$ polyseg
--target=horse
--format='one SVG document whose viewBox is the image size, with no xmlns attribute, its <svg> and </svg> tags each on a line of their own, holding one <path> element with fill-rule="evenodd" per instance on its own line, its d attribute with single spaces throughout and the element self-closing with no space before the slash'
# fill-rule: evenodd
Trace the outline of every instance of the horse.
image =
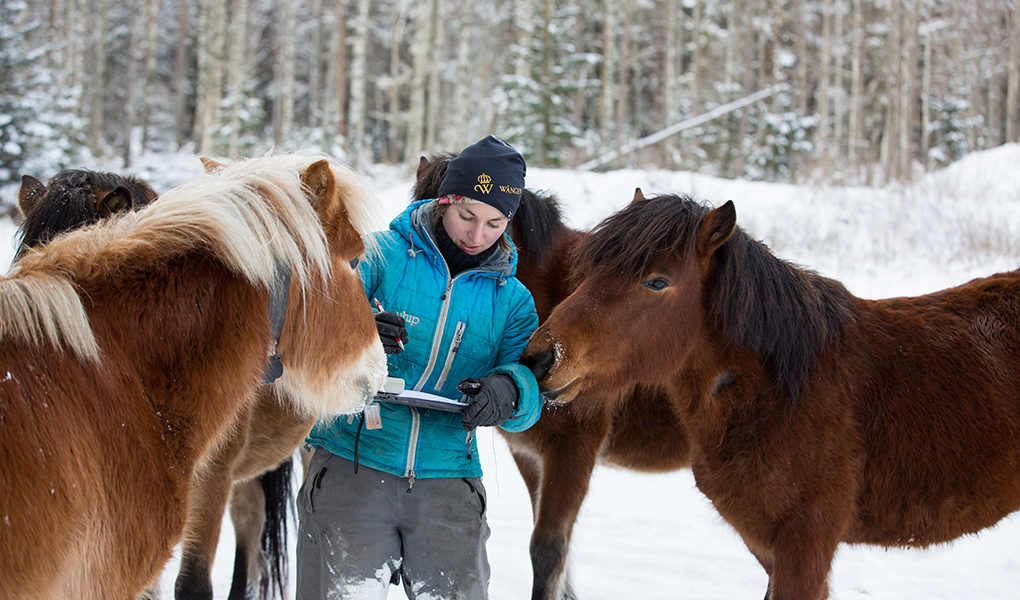
<svg viewBox="0 0 1020 600">
<path fill-rule="evenodd" d="M 567 562 L 572 532 L 595 465 L 602 463 L 644 472 L 667 472 L 689 467 L 689 447 L 682 425 L 657 386 L 639 386 L 619 394 L 612 403 L 597 403 L 583 414 L 570 405 L 545 404 L 541 418 L 530 429 L 513 434 L 500 429 L 529 492 L 535 521 L 529 547 L 533 573 L 532 600 L 557 600 L 574 597 Z M 532 293 L 540 319 L 545 320 L 553 310 L 575 288 L 569 273 L 572 253 L 586 234 L 565 226 L 557 199 L 547 192 L 536 192 L 525 188 L 519 209 L 510 223 L 510 235 L 516 244 L 519 258 L 517 276 Z M 417 200 L 435 197 L 451 154 L 441 153 L 420 158 L 412 197 Z M 590 390 L 592 397 L 605 396 L 606 390 Z"/>
<path fill-rule="evenodd" d="M 241 411 L 250 405 L 268 357 L 276 356 L 284 370 L 272 387 L 279 398 L 301 413 L 321 417 L 360 410 L 372 397 L 385 377 L 385 361 L 372 316 L 350 263 L 366 250 L 360 236 L 371 227 L 372 197 L 354 173 L 324 157 L 278 155 L 243 161 L 175 188 L 147 207 L 62 235 L 24 253 L 0 282 L 0 358 L 6 374 L 0 380 L 0 575 L 3 594 L 23 598 L 133 598 L 154 581 L 184 531 L 193 479 Z M 284 316 L 278 339 L 271 325 L 271 311 Z M 270 307 L 270 298 L 287 297 L 286 307 Z"/>
<path fill-rule="evenodd" d="M 578 286 L 534 333 L 523 355 L 550 401 L 568 403 L 581 412 L 607 410 L 592 403 L 614 398 L 604 393 L 640 385 L 660 386 L 684 423 L 697 487 L 736 531 L 768 576 L 767 599 L 814 600 L 828 596 L 828 574 L 839 543 L 926 548 L 990 526 L 1020 507 L 1020 271 L 999 273 L 927 295 L 874 300 L 856 298 L 839 282 L 783 260 L 738 227 L 732 200 L 715 209 L 678 194 L 647 198 L 638 190 L 632 202 L 600 223 L 578 244 L 575 266 Z"/>
<path fill-rule="evenodd" d="M 211 565 L 219 534 L 222 514 L 230 496 L 230 512 L 236 539 L 235 575 L 231 587 L 229 598 L 247 598 L 258 592 L 264 599 L 274 592 L 282 598 L 286 580 L 286 508 L 291 500 L 291 462 L 286 460 L 310 427 L 313 420 L 298 416 L 274 396 L 270 387 L 260 387 L 256 392 L 256 401 L 252 408 L 241 411 L 227 438 L 215 447 L 216 454 L 196 478 L 189 507 L 190 530 L 182 546 L 180 575 L 176 593 L 181 598 L 212 598 Z M 144 180 L 114 173 L 81 169 L 67 169 L 56 174 L 45 184 L 30 175 L 23 176 L 17 204 L 24 218 L 16 236 L 19 242 L 15 260 L 28 249 L 42 244 L 60 233 L 91 224 L 114 214 L 141 208 L 157 198 L 155 190 Z M 207 168 L 223 166 L 208 159 L 203 160 Z M 158 597 L 158 589 L 146 591 L 146 597 Z"/>
<path fill-rule="evenodd" d="M 177 600 L 213 600 L 212 567 L 219 539 L 223 514 L 228 509 L 235 534 L 235 555 L 232 580 L 228 596 L 230 600 L 281 597 L 285 594 L 288 556 L 286 547 L 288 510 L 293 504 L 293 453 L 301 444 L 316 421 L 315 417 L 293 409 L 288 403 L 280 401 L 272 386 L 261 386 L 256 389 L 254 402 L 237 414 L 234 425 L 214 451 L 214 455 L 196 475 L 186 534 L 183 539 L 174 593 Z M 206 157 L 200 157 L 204 170 L 209 174 L 225 168 L 224 164 Z"/>
<path fill-rule="evenodd" d="M 94 223 L 109 216 L 147 205 L 157 197 L 155 190 L 145 181 L 135 177 L 106 172 L 83 169 L 65 169 L 50 178 L 46 184 L 29 175 L 23 175 L 18 195 L 18 205 L 24 219 L 18 229 L 18 247 L 14 260 L 18 259 L 27 249 L 44 243 L 56 234 Z"/>
</svg>

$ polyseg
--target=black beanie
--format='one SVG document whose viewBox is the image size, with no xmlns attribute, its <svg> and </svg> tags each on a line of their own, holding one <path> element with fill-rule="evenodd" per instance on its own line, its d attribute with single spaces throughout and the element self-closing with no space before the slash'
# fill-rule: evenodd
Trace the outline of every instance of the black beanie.
<svg viewBox="0 0 1020 600">
<path fill-rule="evenodd" d="M 521 154 L 503 140 L 490 134 L 485 138 L 467 147 L 457 156 L 450 160 L 438 190 L 438 197 L 455 194 L 483 202 L 496 208 L 509 219 L 513 216 L 519 205 L 525 178 L 526 164 Z"/>
</svg>

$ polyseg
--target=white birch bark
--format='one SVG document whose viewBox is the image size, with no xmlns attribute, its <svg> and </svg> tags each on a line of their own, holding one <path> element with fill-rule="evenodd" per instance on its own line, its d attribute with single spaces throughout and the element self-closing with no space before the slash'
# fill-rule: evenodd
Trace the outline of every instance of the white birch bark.
<svg viewBox="0 0 1020 600">
<path fill-rule="evenodd" d="M 355 166 L 360 166 L 366 158 L 365 121 L 366 91 L 367 87 L 366 74 L 366 57 L 369 33 L 369 18 L 370 0 L 357 0 L 357 15 L 355 20 L 350 79 L 350 103 L 348 118 L 350 135 L 348 139 L 348 161 Z"/>
</svg>

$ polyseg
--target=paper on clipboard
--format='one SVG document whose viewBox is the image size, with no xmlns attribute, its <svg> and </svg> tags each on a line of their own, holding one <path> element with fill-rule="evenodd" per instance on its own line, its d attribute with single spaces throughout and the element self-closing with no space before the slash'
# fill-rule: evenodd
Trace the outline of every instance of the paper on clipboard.
<svg viewBox="0 0 1020 600">
<path fill-rule="evenodd" d="M 418 391 L 405 389 L 403 380 L 395 378 L 388 378 L 383 388 L 375 397 L 377 401 L 401 404 L 408 406 L 453 412 L 462 412 L 468 403 L 437 395 Z"/>
</svg>

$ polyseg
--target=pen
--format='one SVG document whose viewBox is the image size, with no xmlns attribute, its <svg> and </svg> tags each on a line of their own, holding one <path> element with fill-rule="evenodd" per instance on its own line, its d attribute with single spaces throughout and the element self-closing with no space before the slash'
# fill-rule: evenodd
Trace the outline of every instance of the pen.
<svg viewBox="0 0 1020 600">
<path fill-rule="evenodd" d="M 379 312 L 384 312 L 384 309 L 380 302 L 377 298 L 373 297 L 373 301 L 376 307 Z M 402 351 L 404 349 L 404 345 L 398 336 L 397 338 L 394 338 Z"/>
</svg>

